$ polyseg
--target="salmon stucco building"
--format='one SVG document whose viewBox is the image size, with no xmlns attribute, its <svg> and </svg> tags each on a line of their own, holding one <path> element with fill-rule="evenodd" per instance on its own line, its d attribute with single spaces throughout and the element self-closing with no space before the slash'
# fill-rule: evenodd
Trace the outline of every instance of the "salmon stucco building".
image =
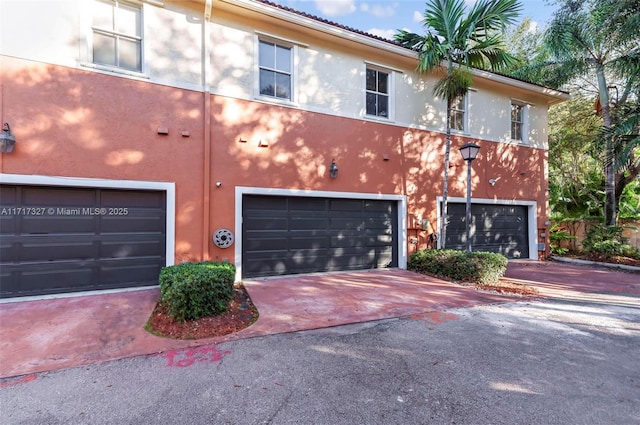
<svg viewBox="0 0 640 425">
<path fill-rule="evenodd" d="M 186 261 L 215 260 L 235 263 L 238 280 L 285 274 L 406 266 L 410 253 L 433 245 L 441 214 L 446 103 L 431 93 L 439 75 L 416 74 L 417 54 L 396 43 L 262 0 L 124 1 L 112 0 L 1 1 L 0 6 L 0 117 L 15 137 L 15 149 L 0 154 L 1 296 L 6 298 L 156 285 L 161 267 Z M 568 99 L 568 94 L 486 71 L 474 70 L 472 90 L 453 109 L 447 248 L 465 248 L 466 166 L 457 149 L 469 141 L 481 146 L 472 170 L 473 210 L 472 233 L 474 250 L 498 251 L 512 258 L 538 259 L 546 254 L 549 213 L 547 185 L 547 117 L 549 105 Z"/>
</svg>

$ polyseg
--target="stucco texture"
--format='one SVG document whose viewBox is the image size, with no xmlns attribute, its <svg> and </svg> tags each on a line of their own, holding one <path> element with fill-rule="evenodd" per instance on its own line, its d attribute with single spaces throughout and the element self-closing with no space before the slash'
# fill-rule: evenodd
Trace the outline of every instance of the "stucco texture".
<svg viewBox="0 0 640 425">
<path fill-rule="evenodd" d="M 435 227 L 437 198 L 442 195 L 443 166 L 445 134 L 408 129 L 403 127 L 296 110 L 291 108 L 214 96 L 212 103 L 212 180 L 223 182 L 222 187 L 211 196 L 213 228 L 233 222 L 233 193 L 229 188 L 240 186 L 365 193 L 406 195 L 409 228 L 416 217 L 428 218 Z M 457 149 L 467 142 L 473 141 L 481 146 L 480 154 L 473 164 L 472 189 L 475 198 L 536 201 L 538 206 L 538 227 L 543 227 L 546 217 L 545 150 L 454 136 L 451 145 L 449 180 L 449 197 L 466 197 L 466 166 Z M 330 179 L 328 169 L 333 158 L 340 170 L 337 179 Z M 420 232 L 418 246 L 410 246 L 409 250 L 426 247 L 428 232 Z M 496 185 L 489 184 L 489 179 L 495 179 Z"/>
<path fill-rule="evenodd" d="M 202 258 L 201 238 L 203 221 L 203 141 L 204 135 L 203 94 L 195 92 L 69 68 L 5 58 L 3 64 L 13 62 L 2 71 L 3 86 L 3 119 L 10 124 L 17 142 L 14 153 L 0 155 L 0 173 L 127 180 L 176 182 L 176 261 L 187 257 Z M 168 128 L 169 135 L 158 135 L 158 127 Z M 182 137 L 182 131 L 189 131 L 189 137 Z"/>
</svg>

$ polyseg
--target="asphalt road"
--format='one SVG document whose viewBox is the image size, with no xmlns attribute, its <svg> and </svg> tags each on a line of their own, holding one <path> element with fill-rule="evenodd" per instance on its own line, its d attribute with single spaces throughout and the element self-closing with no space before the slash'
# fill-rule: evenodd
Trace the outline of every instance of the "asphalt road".
<svg viewBox="0 0 640 425">
<path fill-rule="evenodd" d="M 0 384 L 0 424 L 10 424 L 478 424 L 640 424 L 640 299 L 622 295 L 593 295 L 585 299 L 530 301 L 453 310 L 410 318 L 387 320 L 320 330 L 269 336 L 150 356 L 134 358 L 11 379 Z"/>
</svg>

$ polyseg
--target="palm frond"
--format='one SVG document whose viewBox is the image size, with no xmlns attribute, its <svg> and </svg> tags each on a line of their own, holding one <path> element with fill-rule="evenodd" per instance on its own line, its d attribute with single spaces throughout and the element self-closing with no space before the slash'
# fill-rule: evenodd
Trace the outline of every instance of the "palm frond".
<svg viewBox="0 0 640 425">
<path fill-rule="evenodd" d="M 618 112 L 619 118 L 612 127 L 603 127 L 600 131 L 599 137 L 605 140 L 610 139 L 613 147 L 609 157 L 605 158 L 605 165 L 613 164 L 615 172 L 622 172 L 630 166 L 640 152 L 637 151 L 640 149 L 640 105 L 636 105 L 626 108 Z"/>
<path fill-rule="evenodd" d="M 427 4 L 424 16 L 424 22 L 426 26 L 434 31 L 438 35 L 447 40 L 452 40 L 455 36 L 456 30 L 464 14 L 465 6 L 463 0 L 430 0 Z"/>
<path fill-rule="evenodd" d="M 481 54 L 489 63 L 490 69 L 497 71 L 503 70 L 508 68 L 512 66 L 517 62 L 517 58 L 509 53 L 501 49 L 497 48 L 489 48 L 482 50 Z"/>
<path fill-rule="evenodd" d="M 442 46 L 437 36 L 429 34 L 423 36 L 403 30 L 399 30 L 394 36 L 394 40 L 403 46 L 417 52 L 419 59 L 417 70 L 419 72 L 431 72 L 435 67 L 439 66 L 446 57 L 446 48 Z"/>
<path fill-rule="evenodd" d="M 394 41 L 400 44 L 409 49 L 418 51 L 421 50 L 425 42 L 425 37 L 414 33 L 409 32 L 405 30 L 398 30 L 394 36 Z"/>
<path fill-rule="evenodd" d="M 437 97 L 451 101 L 467 93 L 473 82 L 473 78 L 471 72 L 468 70 L 463 68 L 455 67 L 443 78 L 437 81 L 436 85 L 434 86 L 433 93 Z"/>
<path fill-rule="evenodd" d="M 488 37 L 493 33 L 497 31 L 502 32 L 510 25 L 514 23 L 522 10 L 522 6 L 518 0 L 480 0 L 474 4 L 467 18 L 461 26 L 461 30 L 469 37 L 480 39 Z"/>
<path fill-rule="evenodd" d="M 640 44 L 626 53 L 611 60 L 607 64 L 617 77 L 628 80 L 631 84 L 633 86 L 640 88 Z"/>
</svg>

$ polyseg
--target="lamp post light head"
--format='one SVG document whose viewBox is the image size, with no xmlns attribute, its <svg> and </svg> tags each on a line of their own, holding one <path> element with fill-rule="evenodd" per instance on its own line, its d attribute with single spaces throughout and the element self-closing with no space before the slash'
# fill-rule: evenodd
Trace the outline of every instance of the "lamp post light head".
<svg viewBox="0 0 640 425">
<path fill-rule="evenodd" d="M 473 161 L 477 156 L 480 146 L 477 145 L 471 142 L 468 142 L 460 148 L 459 149 L 463 159 L 466 161 Z"/>
<path fill-rule="evenodd" d="M 13 152 L 15 145 L 15 138 L 13 134 L 10 130 L 9 123 L 4 123 L 2 130 L 0 133 L 0 152 L 9 153 Z"/>
</svg>

